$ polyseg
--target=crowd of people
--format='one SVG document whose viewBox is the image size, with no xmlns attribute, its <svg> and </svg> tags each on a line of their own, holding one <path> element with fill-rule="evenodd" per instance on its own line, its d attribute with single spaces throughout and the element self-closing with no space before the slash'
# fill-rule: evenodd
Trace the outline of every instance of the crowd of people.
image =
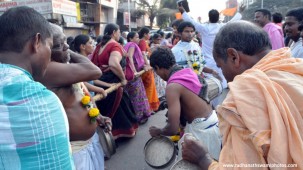
<svg viewBox="0 0 303 170">
<path fill-rule="evenodd" d="M 150 126 L 149 132 L 152 137 L 180 135 L 178 159 L 183 159 L 195 164 L 202 169 L 225 169 L 224 165 L 256 164 L 260 165 L 279 164 L 293 164 L 298 169 L 303 169 L 303 163 L 300 158 L 303 154 L 303 106 L 301 100 L 303 96 L 303 8 L 290 9 L 285 16 L 285 22 L 281 23 L 281 14 L 272 14 L 268 9 L 259 9 L 255 11 L 254 23 L 241 20 L 241 12 L 245 10 L 245 6 L 241 6 L 239 12 L 227 23 L 220 23 L 219 13 L 216 9 L 209 11 L 209 22 L 203 23 L 194 21 L 181 5 L 177 7 L 183 19 L 171 22 L 174 32 L 166 35 L 160 30 L 151 36 L 149 27 L 143 27 L 137 31 L 121 33 L 118 25 L 112 23 L 106 25 L 102 36 L 95 38 L 82 34 L 67 38 L 61 26 L 49 22 L 40 14 L 32 8 L 22 6 L 9 9 L 0 18 L 0 135 L 0 169 L 72 169 L 85 170 L 104 169 L 104 155 L 97 131 L 97 126 L 108 126 L 107 131 L 111 131 L 114 140 L 121 138 L 134 138 L 139 126 L 147 122 L 150 116 L 167 107 L 167 124 L 163 127 Z M 228 91 L 226 98 L 221 104 L 217 98 L 209 100 L 207 79 L 214 79 L 216 88 L 222 88 Z M 117 89 L 108 94 L 106 90 L 120 83 Z M 104 98 L 95 102 L 93 97 L 100 93 Z M 132 77 L 127 76 L 126 68 L 130 69 Z M 194 138 L 188 138 L 182 133 L 191 134 Z"/>
</svg>

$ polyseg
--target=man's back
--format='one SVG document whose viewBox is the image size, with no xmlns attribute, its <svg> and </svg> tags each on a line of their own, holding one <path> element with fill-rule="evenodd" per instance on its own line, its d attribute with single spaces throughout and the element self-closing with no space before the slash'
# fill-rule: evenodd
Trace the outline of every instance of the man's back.
<svg viewBox="0 0 303 170">
<path fill-rule="evenodd" d="M 0 64 L 0 75 L 1 79 L 0 84 L 0 110 L 2 119 L 0 119 L 2 136 L 0 139 L 0 151 L 3 163 L 0 163 L 0 169 L 19 169 L 23 168 L 30 169 L 72 169 L 71 152 L 69 142 L 68 125 L 66 115 L 61 103 L 54 93 L 48 90 L 41 84 L 34 81 L 32 77 L 27 71 L 15 66 L 4 64 Z M 65 152 L 69 150 L 70 152 Z"/>
<path fill-rule="evenodd" d="M 215 37 L 219 31 L 222 26 L 224 26 L 224 24 L 222 23 L 205 23 L 207 24 L 202 24 L 204 25 L 203 29 L 201 29 L 202 44 L 202 50 L 204 57 L 205 55 L 206 63 L 211 63 L 213 60 L 212 53 L 213 45 Z"/>
<path fill-rule="evenodd" d="M 200 92 L 202 87 L 198 78 L 198 75 L 191 70 L 192 69 L 186 68 L 188 69 L 183 69 L 176 72 L 172 74 L 168 81 L 167 90 L 165 91 L 169 94 L 166 96 L 168 96 L 167 100 L 180 100 L 181 115 L 185 117 L 187 121 L 187 122 L 191 123 L 195 118 L 207 118 L 212 111 L 210 104 L 206 103 L 207 102 L 198 96 Z M 175 95 L 179 97 L 177 98 L 171 98 L 169 97 L 171 93 L 175 93 Z M 197 76 L 195 77 L 192 76 Z"/>
<path fill-rule="evenodd" d="M 181 114 L 184 115 L 184 116 L 189 123 L 191 123 L 194 119 L 199 118 L 207 118 L 212 112 L 212 110 L 210 104 L 208 104 L 202 99 L 197 95 L 183 86 L 178 84 L 174 84 L 180 89 L 180 96 L 181 110 Z"/>
</svg>

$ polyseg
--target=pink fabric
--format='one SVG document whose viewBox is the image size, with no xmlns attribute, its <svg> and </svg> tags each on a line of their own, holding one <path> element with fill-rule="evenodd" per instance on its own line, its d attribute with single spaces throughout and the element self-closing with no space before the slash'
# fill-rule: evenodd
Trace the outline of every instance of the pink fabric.
<svg viewBox="0 0 303 170">
<path fill-rule="evenodd" d="M 283 32 L 281 28 L 277 25 L 273 23 L 269 23 L 267 24 L 263 27 L 263 31 L 264 30 L 268 33 L 272 46 L 272 50 L 280 49 L 281 48 L 285 46 L 284 43 Z"/>
<path fill-rule="evenodd" d="M 135 63 L 136 70 L 139 71 L 143 68 L 144 64 L 144 60 L 140 49 L 138 45 L 136 43 L 132 42 L 128 42 L 124 47 L 124 48 L 128 53 L 128 51 L 130 47 L 134 47 L 135 48 L 133 56 L 133 59 Z"/>
<path fill-rule="evenodd" d="M 178 71 L 171 76 L 167 82 L 167 84 L 173 83 L 177 83 L 180 84 L 189 90 L 198 95 L 200 91 L 202 86 L 200 82 L 196 73 L 191 70 L 193 69 L 187 68 L 186 68 L 179 71 Z"/>
</svg>

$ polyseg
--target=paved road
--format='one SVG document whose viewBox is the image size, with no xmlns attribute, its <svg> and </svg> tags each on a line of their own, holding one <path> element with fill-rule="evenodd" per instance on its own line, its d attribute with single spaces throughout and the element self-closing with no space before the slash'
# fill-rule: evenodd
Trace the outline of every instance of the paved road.
<svg viewBox="0 0 303 170">
<path fill-rule="evenodd" d="M 142 125 L 139 126 L 139 129 L 135 137 L 130 139 L 121 140 L 117 141 L 118 148 L 117 149 L 116 154 L 113 155 L 110 160 L 105 161 L 105 168 L 108 170 L 151 170 L 154 168 L 149 167 L 146 163 L 144 159 L 144 146 L 146 142 L 150 139 L 150 136 L 148 131 L 149 127 L 153 125 L 161 127 L 164 127 L 166 123 L 166 118 L 165 116 L 166 110 L 158 112 L 156 114 L 151 116 L 146 124 Z M 170 168 L 166 168 L 167 170 Z"/>
<path fill-rule="evenodd" d="M 105 161 L 105 169 L 108 170 L 154 170 L 145 163 L 144 156 L 144 152 L 143 154 L 145 144 L 150 138 L 149 132 L 148 131 L 149 127 L 153 125 L 155 126 L 164 127 L 166 123 L 166 118 L 165 116 L 166 110 L 162 111 L 161 111 L 156 114 L 151 116 L 146 124 L 142 125 L 140 125 L 139 129 L 135 137 L 131 139 L 117 141 L 118 148 L 116 154 L 112 156 L 110 160 Z M 227 92 L 227 90 L 223 91 L 223 92 L 219 98 L 220 104 L 225 97 Z M 171 165 L 168 167 L 163 169 L 165 170 L 169 170 Z"/>
</svg>

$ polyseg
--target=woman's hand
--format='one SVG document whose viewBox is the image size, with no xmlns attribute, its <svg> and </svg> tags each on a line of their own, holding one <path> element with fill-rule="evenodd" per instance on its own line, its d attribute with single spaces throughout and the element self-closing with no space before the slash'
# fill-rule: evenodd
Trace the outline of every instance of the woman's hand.
<svg viewBox="0 0 303 170">
<path fill-rule="evenodd" d="M 153 68 L 149 65 L 144 65 L 144 70 L 147 71 L 151 70 Z"/>
<path fill-rule="evenodd" d="M 95 92 L 98 93 L 100 93 L 103 97 L 104 95 L 104 99 L 107 95 L 107 93 L 103 88 L 97 87 L 99 88 L 96 88 Z"/>
<path fill-rule="evenodd" d="M 124 87 L 127 83 L 127 80 L 125 79 L 121 80 L 122 87 L 123 85 Z"/>
</svg>

